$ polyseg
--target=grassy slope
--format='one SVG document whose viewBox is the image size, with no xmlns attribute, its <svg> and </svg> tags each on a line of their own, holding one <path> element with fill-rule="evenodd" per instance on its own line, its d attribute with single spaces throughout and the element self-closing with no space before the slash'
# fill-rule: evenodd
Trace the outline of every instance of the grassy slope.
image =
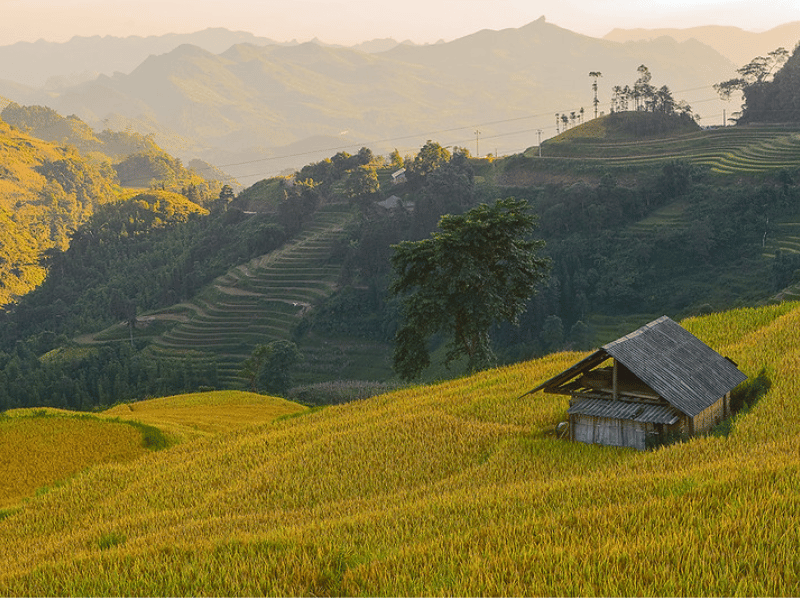
<svg viewBox="0 0 800 600">
<path fill-rule="evenodd" d="M 243 264 L 234 266 L 199 293 L 192 300 L 142 316 L 136 336 L 152 342 L 151 349 L 160 356 L 175 357 L 191 350 L 216 360 L 222 386 L 245 387 L 246 383 L 239 375 L 242 364 L 258 343 L 292 339 L 294 330 L 310 307 L 338 289 L 342 261 L 333 257 L 336 245 L 346 226 L 353 218 L 353 211 L 347 204 L 331 204 L 319 210 L 310 224 L 292 240 L 279 249 Z M 389 364 L 390 349 L 389 344 L 343 338 L 327 339 L 312 333 L 300 342 L 300 349 L 306 359 L 301 372 L 294 377 L 298 386 L 336 378 L 385 380 L 393 376 Z M 79 338 L 84 343 L 127 339 L 129 334 L 126 324 L 120 323 L 96 335 Z"/>
<path fill-rule="evenodd" d="M 80 418 L 78 413 L 49 409 L 38 411 L 10 411 L 10 415 L 0 418 L 0 472 L 4 473 L 0 481 L 0 506 L 12 505 L 44 488 L 50 486 L 91 466 L 99 464 L 132 460 L 147 452 L 143 445 L 140 431 L 126 423 L 108 421 L 97 418 Z"/>
<path fill-rule="evenodd" d="M 104 412 L 103 415 L 129 420 L 133 420 L 157 427 L 179 440 L 185 440 L 228 432 L 245 427 L 268 424 L 280 417 L 305 410 L 301 405 L 279 398 L 239 391 L 218 391 L 184 395 L 120 404 Z"/>
<path fill-rule="evenodd" d="M 654 136 L 639 137 L 609 124 L 610 114 L 568 130 L 544 143 L 539 157 L 539 148 L 534 146 L 513 162 L 515 168 L 501 177 L 501 181 L 507 181 L 516 185 L 558 180 L 597 179 L 603 172 L 612 172 L 623 179 L 627 176 L 634 177 L 636 172 L 657 168 L 669 161 L 680 160 L 708 167 L 711 173 L 724 176 L 756 176 L 781 169 L 795 170 L 800 159 L 800 127 L 789 125 L 768 125 L 727 127 L 706 130 L 686 128 Z M 626 116 L 642 118 L 647 115 L 633 113 Z"/>
<path fill-rule="evenodd" d="M 305 410 L 301 405 L 281 399 L 243 392 L 234 391 L 193 394 L 118 405 L 98 415 L 55 409 L 15 409 L 0 415 L 0 471 L 4 476 L 0 481 L 0 507 L 17 504 L 24 498 L 99 464 L 123 463 L 137 459 L 149 452 L 142 430 L 130 424 L 136 422 L 156 427 L 174 441 L 184 441 L 198 437 L 213 435 L 244 427 L 269 423 L 280 417 Z"/>
<path fill-rule="evenodd" d="M 775 385 L 753 410 L 740 418 L 728 438 L 701 438 L 651 452 L 574 444 L 553 439 L 553 425 L 564 418 L 567 399 L 539 394 L 520 399 L 522 393 L 580 358 L 578 354 L 562 354 L 433 386 L 415 388 L 183 444 L 126 464 L 93 468 L 0 521 L 0 591 L 3 595 L 278 596 L 321 595 L 422 596 L 795 596 L 800 588 L 800 537 L 795 520 L 800 511 L 800 386 L 795 375 L 800 367 L 800 304 L 787 304 L 691 319 L 683 324 L 754 376 L 766 364 Z"/>
</svg>

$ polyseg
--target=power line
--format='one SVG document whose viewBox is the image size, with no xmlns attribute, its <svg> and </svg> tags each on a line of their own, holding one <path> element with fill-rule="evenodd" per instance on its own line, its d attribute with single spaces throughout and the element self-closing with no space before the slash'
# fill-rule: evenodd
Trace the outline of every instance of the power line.
<svg viewBox="0 0 800 600">
<path fill-rule="evenodd" d="M 431 139 L 436 136 L 475 128 L 476 153 L 479 154 L 479 137 L 482 133 L 480 128 L 490 128 L 494 126 L 534 119 L 550 119 L 553 110 L 482 122 L 477 124 L 463 125 L 434 130 L 425 131 L 399 136 L 350 143 L 337 146 L 265 157 L 243 161 L 220 164 L 212 164 L 202 159 L 211 166 L 193 169 L 198 173 L 269 162 L 299 158 L 315 154 L 331 153 L 359 147 L 369 147 L 381 144 L 387 144 L 416 139 Z M 499 139 L 529 133 L 537 133 L 540 146 L 542 134 L 556 128 L 551 125 L 484 136 L 484 139 Z M 261 171 L 254 174 L 230 176 L 230 180 L 258 177 L 268 177 L 268 173 Z M 674 92 L 676 94 L 713 89 L 713 84 Z M 718 98 L 705 98 L 689 102 L 694 105 L 712 101 Z M 472 140 L 462 139 L 450 143 L 449 145 L 466 144 Z M 9 99 L 0 97 L 4 101 Z"/>
</svg>

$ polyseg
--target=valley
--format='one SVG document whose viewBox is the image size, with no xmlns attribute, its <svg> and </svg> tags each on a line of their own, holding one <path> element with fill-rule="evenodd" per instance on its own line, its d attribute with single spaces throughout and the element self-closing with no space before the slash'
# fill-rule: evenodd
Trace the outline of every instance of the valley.
<svg viewBox="0 0 800 600">
<path fill-rule="evenodd" d="M 648 321 L 667 311 L 682 316 L 793 297 L 800 282 L 792 276 L 799 258 L 795 183 L 786 178 L 800 158 L 799 128 L 788 125 L 732 127 L 644 137 L 627 132 L 642 125 L 605 116 L 569 130 L 538 148 L 494 160 L 468 158 L 459 169 L 470 179 L 469 197 L 487 199 L 512 195 L 530 199 L 540 216 L 540 226 L 557 270 L 531 302 L 518 329 L 500 326 L 493 335 L 501 365 L 567 347 L 586 348 L 623 334 L 634 323 Z M 295 222 L 286 209 L 287 178 L 272 178 L 240 193 L 226 212 L 208 216 L 205 233 L 188 223 L 171 233 L 147 233 L 153 240 L 133 243 L 121 239 L 117 283 L 96 280 L 97 291 L 75 306 L 83 306 L 99 293 L 111 299 L 83 316 L 40 321 L 71 337 L 74 350 L 63 343 L 60 355 L 52 344 L 33 351 L 53 357 L 35 368 L 48 370 L 39 381 L 64 380 L 60 369 L 71 369 L 76 351 L 90 363 L 112 351 L 123 370 L 104 383 L 61 392 L 63 408 L 101 402 L 121 392 L 125 398 L 190 391 L 199 386 L 221 389 L 246 389 L 241 367 L 257 345 L 284 339 L 296 344 L 303 358 L 292 374 L 294 397 L 321 404 L 332 402 L 316 386 L 329 383 L 342 389 L 346 397 L 398 383 L 391 366 L 392 338 L 399 314 L 385 293 L 390 244 L 433 226 L 439 212 L 389 211 L 347 199 L 349 171 L 327 172 L 337 163 L 330 159 L 309 165 L 300 172 L 319 181 L 313 192 L 320 207 L 310 209 L 292 238 L 278 232 L 281 223 Z M 390 175 L 396 168 L 372 159 L 379 187 L 370 204 L 394 194 L 411 205 L 427 201 L 425 187 L 391 186 Z M 115 302 L 137 306 L 134 325 L 107 312 L 104 328 L 68 325 L 105 312 Z M 443 340 L 434 342 L 434 365 L 423 375 L 426 381 L 452 377 L 460 371 L 443 368 Z M 184 263 L 159 265 L 156 278 L 144 276 L 158 258 L 151 254 L 155 240 Z M 71 293 L 69 278 L 43 286 L 41 293 L 55 300 Z M 543 341 L 543 324 L 550 317 L 564 329 L 555 343 Z M 753 210 L 753 196 L 767 198 L 753 215 L 738 219 L 739 210 Z M 604 276 L 590 288 L 598 255 L 603 256 Z M 49 314 L 61 305 L 28 309 L 26 300 L 16 311 Z M 227 249 L 219 256 L 204 249 L 224 238 Z M 571 332 L 578 322 L 589 334 L 580 341 Z M 24 396 L 9 401 L 9 407 L 32 405 Z M 181 245 L 190 234 L 197 248 L 187 252 Z M 335 161 L 353 161 L 356 156 L 339 153 Z M 648 263 L 642 260 L 656 251 L 662 258 Z M 126 359 L 120 354 L 127 345 L 133 352 Z M 151 372 L 173 373 L 152 379 Z M 576 291 L 565 298 L 565 286 Z"/>
<path fill-rule="evenodd" d="M 800 118 L 786 103 L 800 93 L 800 47 L 767 70 L 758 60 L 737 70 L 730 57 L 783 36 L 736 33 L 737 49 L 706 28 L 670 39 L 640 30 L 614 31 L 602 40 L 564 30 L 542 18 L 523 26 L 424 45 L 378 40 L 349 48 L 315 42 L 287 43 L 223 29 L 148 38 L 77 38 L 65 44 L 36 43 L 41 54 L 106 53 L 85 63 L 100 72 L 47 80 L 47 65 L 14 71 L 27 83 L 0 82 L 0 104 L 0 501 L 0 595 L 7 597 L 608 597 L 797 597 L 800 584 L 798 527 L 800 464 Z M 571 397 L 531 390 L 603 346 L 666 314 L 741 370 L 737 382 L 711 399 L 726 408 L 707 430 L 656 432 L 639 448 L 570 442 Z M 709 73 L 740 90 L 744 104 L 730 123 L 716 114 L 733 103 L 704 97 L 705 120 L 669 88 L 713 94 Z M 515 323 L 487 317 L 477 299 L 486 292 L 503 307 L 518 306 Z M 589 118 L 590 82 L 614 93 L 609 110 Z M 23 64 L 33 44 L 0 49 Z M 603 374 L 617 403 L 617 362 Z M 467 337 L 462 316 L 489 325 Z M 449 356 L 457 339 L 481 353 Z M 651 405 L 663 399 L 639 381 Z M 525 234 L 506 240 L 516 222 Z"/>
</svg>

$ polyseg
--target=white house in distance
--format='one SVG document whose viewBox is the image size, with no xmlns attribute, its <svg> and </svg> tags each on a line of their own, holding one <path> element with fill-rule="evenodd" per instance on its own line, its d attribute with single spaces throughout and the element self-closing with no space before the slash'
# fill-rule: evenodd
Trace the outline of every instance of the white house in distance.
<svg viewBox="0 0 800 600">
<path fill-rule="evenodd" d="M 406 181 L 406 168 L 401 168 L 391 174 L 391 184 L 396 185 L 402 183 Z"/>
</svg>

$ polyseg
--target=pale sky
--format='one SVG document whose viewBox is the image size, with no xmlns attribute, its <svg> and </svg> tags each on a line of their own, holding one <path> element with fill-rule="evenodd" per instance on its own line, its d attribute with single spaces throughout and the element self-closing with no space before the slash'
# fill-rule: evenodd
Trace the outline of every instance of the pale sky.
<svg viewBox="0 0 800 600">
<path fill-rule="evenodd" d="M 188 33 L 211 27 L 245 31 L 279 41 L 307 41 L 315 37 L 325 42 L 349 45 L 376 38 L 391 37 L 399 41 L 408 39 L 417 43 L 432 43 L 442 39 L 447 41 L 485 29 L 518 28 L 544 15 L 548 23 L 600 38 L 615 27 L 631 28 L 684 27 L 715 24 L 736 26 L 749 31 L 763 31 L 784 23 L 800 20 L 800 0 L 0 0 L 0 45 L 43 39 L 62 43 L 74 36 L 108 35 L 119 36 Z"/>
</svg>

